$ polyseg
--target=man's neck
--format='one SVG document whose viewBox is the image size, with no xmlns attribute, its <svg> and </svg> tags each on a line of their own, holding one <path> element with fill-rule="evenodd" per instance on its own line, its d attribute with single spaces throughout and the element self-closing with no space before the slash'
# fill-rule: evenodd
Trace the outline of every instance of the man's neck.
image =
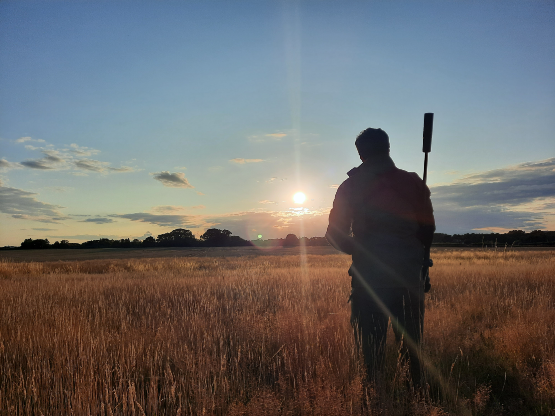
<svg viewBox="0 0 555 416">
<path fill-rule="evenodd" d="M 395 165 L 389 154 L 382 154 L 378 155 L 374 155 L 365 159 L 360 167 L 365 171 L 369 171 L 373 173 L 381 173 L 391 169 L 395 168 Z"/>
</svg>

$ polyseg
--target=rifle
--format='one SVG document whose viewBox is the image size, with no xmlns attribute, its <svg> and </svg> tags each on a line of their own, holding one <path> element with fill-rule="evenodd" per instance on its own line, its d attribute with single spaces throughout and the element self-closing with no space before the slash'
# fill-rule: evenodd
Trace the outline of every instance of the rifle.
<svg viewBox="0 0 555 416">
<path fill-rule="evenodd" d="M 423 152 L 425 153 L 423 181 L 426 185 L 427 177 L 428 157 L 428 153 L 431 152 L 431 145 L 432 139 L 433 125 L 434 113 L 425 113 L 424 117 L 423 140 Z M 433 262 L 430 256 L 430 248 L 426 248 L 424 256 L 422 271 L 422 278 L 424 282 L 424 292 L 427 293 L 431 288 L 430 278 L 429 273 L 429 267 L 433 267 Z"/>
</svg>

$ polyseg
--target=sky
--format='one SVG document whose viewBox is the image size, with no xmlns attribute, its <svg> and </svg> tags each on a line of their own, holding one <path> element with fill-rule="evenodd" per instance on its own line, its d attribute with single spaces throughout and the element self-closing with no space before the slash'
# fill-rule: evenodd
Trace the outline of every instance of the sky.
<svg viewBox="0 0 555 416">
<path fill-rule="evenodd" d="M 221 228 L 247 239 L 324 235 L 337 186 L 347 178 L 346 172 L 361 163 L 353 143 L 358 133 L 368 127 L 381 128 L 390 135 L 392 157 L 397 167 L 423 175 L 422 130 L 424 112 L 436 113 L 428 175 L 438 232 L 451 233 L 555 229 L 555 3 L 551 1 L 413 1 L 407 2 L 361 1 L 12 1 L 0 1 L 0 245 L 19 245 L 26 237 L 77 242 L 101 238 L 147 238 L 179 228 L 190 229 L 197 237 L 208 228 Z M 307 195 L 305 204 L 295 204 L 292 196 L 299 191 Z"/>
</svg>

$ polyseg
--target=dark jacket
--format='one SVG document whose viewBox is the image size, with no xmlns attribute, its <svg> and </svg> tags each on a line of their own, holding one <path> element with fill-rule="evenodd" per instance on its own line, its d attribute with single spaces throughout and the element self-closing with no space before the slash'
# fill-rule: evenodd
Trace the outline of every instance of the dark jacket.
<svg viewBox="0 0 555 416">
<path fill-rule="evenodd" d="M 348 172 L 349 177 L 338 188 L 330 215 L 326 238 L 335 248 L 352 255 L 353 263 L 350 270 L 354 288 L 359 283 L 367 284 L 374 288 L 417 287 L 421 284 L 420 275 L 425 249 L 431 246 L 435 225 L 429 189 L 416 173 L 410 173 L 397 168 L 389 156 L 382 156 L 368 161 Z"/>
</svg>

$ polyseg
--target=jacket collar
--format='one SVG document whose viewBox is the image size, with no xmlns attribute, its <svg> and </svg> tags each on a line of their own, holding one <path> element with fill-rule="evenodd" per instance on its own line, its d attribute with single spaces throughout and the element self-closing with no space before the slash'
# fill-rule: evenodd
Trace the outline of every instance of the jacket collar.
<svg viewBox="0 0 555 416">
<path fill-rule="evenodd" d="M 389 154 L 387 155 L 383 155 L 367 159 L 366 161 L 359 166 L 354 168 L 350 170 L 347 174 L 350 177 L 360 173 L 372 176 L 376 176 L 386 172 L 397 167 L 395 165 Z"/>
</svg>

